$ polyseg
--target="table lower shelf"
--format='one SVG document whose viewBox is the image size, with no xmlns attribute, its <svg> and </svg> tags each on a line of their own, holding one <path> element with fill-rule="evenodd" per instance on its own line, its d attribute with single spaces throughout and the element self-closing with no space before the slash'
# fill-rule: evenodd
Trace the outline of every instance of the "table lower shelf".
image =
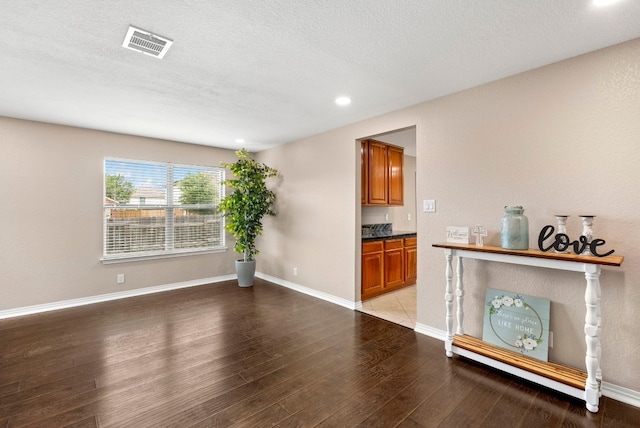
<svg viewBox="0 0 640 428">
<path fill-rule="evenodd" d="M 572 367 L 550 362 L 546 362 L 495 346 L 476 338 L 466 335 L 455 335 L 453 341 L 453 352 L 507 372 L 521 376 L 532 381 L 558 390 L 574 397 L 584 399 L 585 388 L 587 376 L 586 372 Z"/>
</svg>

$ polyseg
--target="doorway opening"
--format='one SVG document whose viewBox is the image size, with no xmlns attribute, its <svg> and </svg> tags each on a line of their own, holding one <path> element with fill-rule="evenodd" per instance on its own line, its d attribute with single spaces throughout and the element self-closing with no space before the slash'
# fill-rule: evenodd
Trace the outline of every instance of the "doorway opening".
<svg viewBox="0 0 640 428">
<path fill-rule="evenodd" d="M 373 164 L 367 154 L 373 152 L 360 143 L 365 140 L 383 143 L 392 148 L 403 148 L 402 174 L 403 182 L 403 203 L 375 204 L 368 202 L 368 195 L 362 199 L 360 221 L 362 244 L 358 243 L 360 248 L 360 282 L 357 294 L 361 296 L 361 304 L 357 306 L 359 311 L 414 329 L 416 324 L 417 292 L 415 281 L 415 264 L 417 259 L 416 186 L 416 126 L 410 127 L 370 136 L 358 141 L 358 145 L 361 149 L 361 195 L 368 191 Z M 371 271 L 373 271 L 376 290 L 372 293 Z M 387 268 L 391 268 L 395 273 L 385 272 L 385 260 Z M 378 231 L 372 235 L 371 230 Z M 390 162 L 389 175 L 392 166 Z M 410 273 L 413 268 L 414 275 Z"/>
</svg>

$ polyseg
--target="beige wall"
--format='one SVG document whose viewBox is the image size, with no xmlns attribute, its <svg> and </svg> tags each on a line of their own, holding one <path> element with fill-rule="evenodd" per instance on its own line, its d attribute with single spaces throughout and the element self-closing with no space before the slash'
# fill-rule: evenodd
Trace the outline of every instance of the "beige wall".
<svg viewBox="0 0 640 428">
<path fill-rule="evenodd" d="M 263 240 L 260 271 L 347 299 L 359 300 L 359 152 L 356 139 L 413 125 L 417 126 L 417 200 L 436 199 L 438 212 L 430 214 L 418 212 L 417 224 L 419 247 L 418 322 L 444 331 L 444 256 L 430 244 L 444 240 L 446 225 L 483 225 L 489 229 L 488 244 L 499 245 L 499 229 L 504 205 L 523 205 L 530 220 L 530 244 L 535 247 L 538 233 L 544 225 L 553 223 L 555 213 L 571 214 L 567 232 L 574 238 L 581 233 L 578 214 L 595 214 L 594 235 L 607 241 L 606 247 L 627 258 L 621 268 L 603 268 L 603 367 L 605 381 L 636 390 L 640 384 L 640 337 L 637 333 L 640 307 L 640 262 L 635 256 L 640 238 L 640 202 L 636 195 L 640 184 L 640 68 L 637 63 L 640 39 L 528 72 L 260 153 L 259 158 L 282 169 L 280 216 L 271 220 Z M 555 346 L 550 351 L 550 359 L 579 367 L 584 367 L 584 277 L 579 274 L 470 261 L 466 264 L 467 286 L 466 332 L 481 337 L 483 303 L 487 286 L 551 299 L 551 328 L 555 334 Z M 297 279 L 290 274 L 293 265 L 300 269 Z"/>
<path fill-rule="evenodd" d="M 260 272 L 351 301 L 360 301 L 360 290 L 355 285 L 360 283 L 360 219 L 361 215 L 360 194 L 360 144 L 359 139 L 391 130 L 405 128 L 411 125 L 412 118 L 407 118 L 403 111 L 395 115 L 391 113 L 383 122 L 364 122 L 315 136 L 256 154 L 256 159 L 280 170 L 282 178 L 277 188 L 277 217 L 266 219 L 264 236 L 259 239 L 258 245 L 260 252 L 257 268 Z M 298 272 L 297 276 L 292 275 L 294 266 Z"/>
<path fill-rule="evenodd" d="M 606 381 L 636 389 L 640 383 L 640 337 L 635 333 L 640 305 L 640 264 L 634 256 L 640 237 L 640 201 L 634 196 L 640 184 L 640 171 L 637 166 L 640 156 L 640 69 L 637 61 L 640 39 L 473 89 L 423 105 L 418 126 L 418 199 L 438 199 L 438 213 L 420 216 L 418 227 L 420 239 L 420 299 L 426 303 L 442 300 L 441 282 L 445 272 L 441 252 L 423 245 L 443 240 L 443 230 L 447 224 L 484 224 L 489 230 L 489 244 L 499 245 L 499 224 L 503 205 L 523 205 L 530 220 L 530 242 L 535 248 L 539 231 L 546 225 L 554 223 L 554 213 L 572 214 L 567 227 L 569 235 L 576 239 L 581 231 L 579 214 L 595 214 L 594 234 L 607 241 L 606 247 L 627 258 L 622 268 L 603 268 L 603 368 Z M 475 310 L 467 313 L 468 332 L 481 337 L 482 302 L 485 286 L 551 298 L 551 325 L 555 343 L 549 358 L 579 367 L 583 367 L 585 345 L 583 336 L 585 279 L 580 275 L 541 269 L 509 267 L 477 262 L 468 264 L 469 287 L 467 297 L 470 302 L 476 302 Z M 419 305 L 420 322 L 444 329 L 444 305 Z"/>
<path fill-rule="evenodd" d="M 0 194 L 2 199 L 0 253 L 0 310 L 61 301 L 225 275 L 234 273 L 235 254 L 231 249 L 223 253 L 107 265 L 101 264 L 102 248 L 103 158 L 110 157 L 179 162 L 189 164 L 219 166 L 221 160 L 230 161 L 236 158 L 232 151 L 144 138 L 4 118 L 0 118 Z M 125 273 L 126 284 L 116 284 L 116 276 Z"/>
<path fill-rule="evenodd" d="M 291 144 L 257 154 L 257 159 L 281 171 L 281 179 L 276 187 L 277 197 L 276 210 L 278 217 L 265 219 L 265 239 L 259 239 L 258 246 L 261 252 L 257 260 L 257 270 L 264 273 L 349 300 L 354 301 L 354 288 L 355 214 L 354 194 L 355 182 L 354 171 L 355 139 L 349 146 L 351 154 L 344 156 L 335 156 L 344 150 L 339 141 L 324 141 L 320 144 L 314 144 L 314 138 L 297 143 Z M 294 266 L 298 273 L 297 277 L 292 276 Z M 338 254 L 345 255 L 339 258 L 332 257 Z"/>
</svg>

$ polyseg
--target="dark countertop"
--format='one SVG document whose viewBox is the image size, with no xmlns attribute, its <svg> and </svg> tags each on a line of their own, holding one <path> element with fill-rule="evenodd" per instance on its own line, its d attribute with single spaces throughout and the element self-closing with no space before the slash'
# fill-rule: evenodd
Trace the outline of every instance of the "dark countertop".
<svg viewBox="0 0 640 428">
<path fill-rule="evenodd" d="M 413 237 L 417 237 L 417 232 L 401 231 L 393 231 L 391 232 L 378 232 L 366 234 L 362 234 L 362 242 L 381 240 L 395 239 Z"/>
</svg>

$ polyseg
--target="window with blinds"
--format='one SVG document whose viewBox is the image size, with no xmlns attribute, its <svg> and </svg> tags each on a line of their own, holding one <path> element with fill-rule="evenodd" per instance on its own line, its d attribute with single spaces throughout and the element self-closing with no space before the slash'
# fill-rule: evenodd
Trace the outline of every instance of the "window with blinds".
<svg viewBox="0 0 640 428">
<path fill-rule="evenodd" d="M 130 259 L 169 255 L 179 255 L 205 251 L 224 249 L 224 218 L 216 210 L 224 191 L 224 168 L 195 166 L 119 159 L 104 159 L 104 242 L 103 261 Z"/>
</svg>

